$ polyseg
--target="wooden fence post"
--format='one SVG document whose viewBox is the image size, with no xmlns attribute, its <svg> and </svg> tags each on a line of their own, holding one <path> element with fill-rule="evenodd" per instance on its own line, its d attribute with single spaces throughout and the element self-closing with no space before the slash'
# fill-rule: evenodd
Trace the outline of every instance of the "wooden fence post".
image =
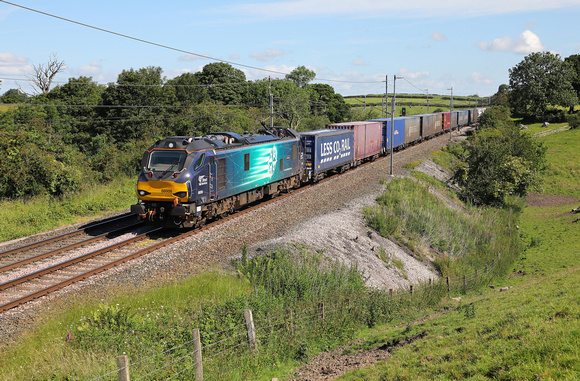
<svg viewBox="0 0 580 381">
<path fill-rule="evenodd" d="M 130 381 L 129 368 L 129 360 L 127 355 L 117 356 L 118 377 L 118 381 Z"/>
<path fill-rule="evenodd" d="M 200 333 L 199 329 L 193 329 L 193 335 L 194 353 L 195 381 L 203 381 L 203 369 L 202 352 L 202 348 L 200 338 Z"/>
<path fill-rule="evenodd" d="M 449 294 L 450 292 L 450 284 L 449 277 L 446 277 L 447 291 Z"/>
<path fill-rule="evenodd" d="M 248 338 L 249 346 L 252 351 L 257 350 L 257 347 L 255 331 L 254 327 L 252 311 L 250 310 L 244 310 L 244 316 L 246 324 L 247 334 Z"/>
<path fill-rule="evenodd" d="M 393 295 L 393 289 L 389 289 L 389 295 L 392 299 Z"/>
<path fill-rule="evenodd" d="M 413 286 L 411 283 L 410 288 L 410 295 L 413 295 Z"/>
<path fill-rule="evenodd" d="M 320 320 L 324 320 L 325 318 L 325 311 L 324 302 L 320 302 L 319 305 Z"/>
</svg>

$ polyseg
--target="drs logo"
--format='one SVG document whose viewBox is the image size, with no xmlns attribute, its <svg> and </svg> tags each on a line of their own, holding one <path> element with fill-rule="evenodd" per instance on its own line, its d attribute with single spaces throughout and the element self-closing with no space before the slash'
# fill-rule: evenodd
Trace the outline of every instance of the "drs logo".
<svg viewBox="0 0 580 381">
<path fill-rule="evenodd" d="M 275 146 L 273 146 L 270 152 L 268 159 L 268 174 L 271 178 L 276 168 L 277 158 L 277 151 Z"/>
</svg>

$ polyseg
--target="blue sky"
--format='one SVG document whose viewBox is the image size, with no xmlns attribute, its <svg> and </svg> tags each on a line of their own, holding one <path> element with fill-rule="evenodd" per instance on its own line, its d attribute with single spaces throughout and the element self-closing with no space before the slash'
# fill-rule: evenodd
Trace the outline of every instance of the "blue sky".
<svg viewBox="0 0 580 381">
<path fill-rule="evenodd" d="M 190 1 L 104 0 L 91 2 L 66 0 L 11 0 L 12 3 L 172 48 L 168 49 L 121 37 L 30 11 L 0 1 L 0 93 L 19 87 L 28 92 L 32 90 L 25 76 L 32 74 L 32 65 L 45 64 L 53 53 L 66 62 L 67 68 L 55 81 L 66 82 L 71 77 L 90 76 L 99 83 L 115 82 L 119 73 L 124 69 L 160 66 L 168 80 L 185 72 L 196 72 L 209 63 L 221 60 L 242 65 L 236 67 L 244 71 L 248 80 L 282 76 L 302 64 L 317 73 L 315 82 L 328 83 L 343 95 L 384 94 L 385 76 L 389 76 L 389 91 L 392 91 L 393 75 L 405 77 L 397 82 L 397 92 L 412 93 L 449 94 L 452 86 L 456 95 L 493 95 L 501 84 L 509 82 L 509 70 L 531 52 L 549 51 L 565 57 L 580 53 L 580 0 L 487 0 L 478 2 L 463 0 L 324 0 L 248 1 L 242 0 Z M 213 60 L 181 52 L 177 50 L 208 56 Z"/>
</svg>

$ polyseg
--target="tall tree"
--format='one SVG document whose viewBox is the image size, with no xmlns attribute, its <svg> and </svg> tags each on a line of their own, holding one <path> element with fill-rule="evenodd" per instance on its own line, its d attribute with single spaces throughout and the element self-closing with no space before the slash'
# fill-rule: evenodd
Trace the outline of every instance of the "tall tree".
<svg viewBox="0 0 580 381">
<path fill-rule="evenodd" d="M 306 86 L 310 82 L 315 79 L 316 75 L 314 71 L 308 69 L 304 66 L 298 66 L 296 69 L 292 70 L 292 72 L 286 75 L 285 78 L 294 82 L 296 86 L 300 88 Z"/>
<path fill-rule="evenodd" d="M 532 53 L 527 56 L 517 65 L 509 70 L 510 84 L 509 100 L 514 113 L 532 117 L 545 114 L 549 105 L 568 107 L 577 103 L 578 99 L 572 86 L 573 72 L 569 64 L 565 63 L 559 56 L 548 52 Z"/>
<path fill-rule="evenodd" d="M 573 72 L 571 83 L 572 83 L 572 86 L 576 92 L 577 97 L 580 101 L 580 54 L 576 54 L 565 58 L 565 62 L 569 64 Z M 574 112 L 574 106 L 570 106 L 570 112 Z"/>
<path fill-rule="evenodd" d="M 166 87 L 172 87 L 175 94 L 177 104 L 181 106 L 190 106 L 202 103 L 204 101 L 209 100 L 207 89 L 204 85 L 200 83 L 200 77 L 195 75 L 194 73 L 186 73 L 167 81 L 165 84 Z"/>
<path fill-rule="evenodd" d="M 314 84 L 307 87 L 312 89 L 311 96 L 311 107 L 314 115 L 326 115 L 329 119 L 331 123 L 337 123 L 344 122 L 348 115 L 350 107 L 344 100 L 344 99 L 340 94 L 336 94 L 333 87 L 327 84 Z"/>
<path fill-rule="evenodd" d="M 200 84 L 206 86 L 209 97 L 214 101 L 227 105 L 236 105 L 241 103 L 246 87 L 246 77 L 243 71 L 235 68 L 227 63 L 218 62 L 209 64 L 204 66 L 201 72 L 195 73 Z"/>
<path fill-rule="evenodd" d="M 175 98 L 174 88 L 163 86 L 164 80 L 161 67 L 150 67 L 137 69 L 124 70 L 119 75 L 116 84 L 110 84 L 103 93 L 102 100 L 103 106 L 111 106 L 107 108 L 102 108 L 101 115 L 105 120 L 105 129 L 97 130 L 95 134 L 105 133 L 118 141 L 124 141 L 134 139 L 141 139 L 145 136 L 150 137 L 156 137 L 167 133 L 166 117 L 169 113 L 167 106 L 174 106 Z"/>
<path fill-rule="evenodd" d="M 33 65 L 34 74 L 26 76 L 32 81 L 33 86 L 37 88 L 41 93 L 46 94 L 50 91 L 54 77 L 60 72 L 66 70 L 66 65 L 65 61 L 60 61 L 55 53 L 53 53 L 46 64 Z"/>
</svg>

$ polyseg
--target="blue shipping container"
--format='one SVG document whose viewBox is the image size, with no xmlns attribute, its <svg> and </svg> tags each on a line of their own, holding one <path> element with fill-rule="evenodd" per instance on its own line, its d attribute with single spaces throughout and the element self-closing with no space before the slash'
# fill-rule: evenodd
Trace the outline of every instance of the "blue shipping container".
<svg viewBox="0 0 580 381">
<path fill-rule="evenodd" d="M 400 118 L 394 118 L 394 130 L 393 149 L 397 149 L 403 147 L 405 142 L 405 138 L 404 127 L 405 127 L 404 120 Z M 374 119 L 371 121 L 378 121 L 383 123 L 383 130 L 382 134 L 383 138 L 383 148 L 385 152 L 390 152 L 391 124 L 391 118 L 385 118 L 383 119 Z"/>
<path fill-rule="evenodd" d="M 335 130 L 323 129 L 314 131 L 302 132 L 300 133 L 305 152 L 305 165 L 311 176 L 315 175 L 352 162 L 354 159 L 354 134 L 353 130 Z"/>
</svg>

